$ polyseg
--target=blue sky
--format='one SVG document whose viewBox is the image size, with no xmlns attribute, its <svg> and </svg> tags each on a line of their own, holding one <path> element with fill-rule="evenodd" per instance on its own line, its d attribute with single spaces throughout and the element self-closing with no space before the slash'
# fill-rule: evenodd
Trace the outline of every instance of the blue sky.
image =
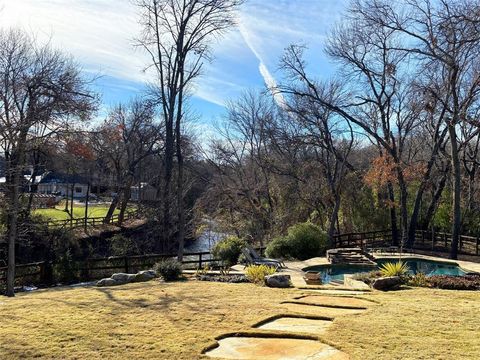
<svg viewBox="0 0 480 360">
<path fill-rule="evenodd" d="M 244 91 L 251 88 L 261 88 L 279 78 L 278 64 L 285 47 L 292 43 L 301 43 L 308 46 L 307 58 L 311 72 L 324 79 L 332 74 L 333 66 L 322 52 L 328 30 L 339 20 L 348 0 L 247 0 L 239 12 L 238 26 L 220 40 L 212 44 L 214 59 L 212 63 L 206 64 L 203 76 L 196 82 L 191 106 L 200 117 L 196 124 L 205 134 L 212 130 L 212 124 L 221 120 L 227 102 L 236 98 Z M 137 10 L 130 0 L 0 0 L 0 23 L 4 27 L 20 27 L 34 34 L 42 41 L 50 41 L 52 45 L 75 57 L 89 76 L 99 76 L 95 83 L 95 89 L 102 95 L 102 110 L 97 116 L 101 118 L 112 105 L 130 99 L 140 92 L 147 78 L 142 71 L 148 60 L 144 54 L 133 46 L 134 40 L 140 29 L 137 23 Z"/>
</svg>

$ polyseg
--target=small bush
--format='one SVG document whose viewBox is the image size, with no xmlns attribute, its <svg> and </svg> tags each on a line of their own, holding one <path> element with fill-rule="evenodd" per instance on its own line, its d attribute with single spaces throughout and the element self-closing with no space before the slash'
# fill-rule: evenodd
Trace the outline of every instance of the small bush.
<svg viewBox="0 0 480 360">
<path fill-rule="evenodd" d="M 72 256 L 70 249 L 67 249 L 64 254 L 57 257 L 57 261 L 53 267 L 53 274 L 54 280 L 64 284 L 68 284 L 76 282 L 79 278 L 77 265 Z"/>
<path fill-rule="evenodd" d="M 234 236 L 230 236 L 219 242 L 213 247 L 212 252 L 213 256 L 217 259 L 220 259 L 227 266 L 232 266 L 238 263 L 239 257 L 242 250 L 246 245 L 245 241 L 244 241 L 239 238 Z"/>
<path fill-rule="evenodd" d="M 327 248 L 327 235 L 319 227 L 311 223 L 307 222 L 297 224 L 289 228 L 286 238 L 278 238 L 271 241 L 267 247 L 266 252 L 267 256 L 277 258 L 293 258 L 301 260 L 305 260 L 314 257 L 323 255 Z"/>
<path fill-rule="evenodd" d="M 461 290 L 480 290 L 480 275 L 451 276 L 445 275 L 435 275 L 428 278 L 428 283 L 433 287 L 442 289 Z"/>
<path fill-rule="evenodd" d="M 428 279 L 425 274 L 420 272 L 421 273 L 418 273 L 409 277 L 407 281 L 407 285 L 415 287 L 429 287 L 429 284 Z"/>
<path fill-rule="evenodd" d="M 154 269 L 157 273 L 159 275 L 166 281 L 174 281 L 179 279 L 182 273 L 181 263 L 173 259 L 166 259 L 158 262 L 154 265 Z"/>
<path fill-rule="evenodd" d="M 268 257 L 275 258 L 282 258 L 287 259 L 292 258 L 292 246 L 289 240 L 283 237 L 279 237 L 272 240 L 267 246 L 265 252 Z"/>
<path fill-rule="evenodd" d="M 265 265 L 251 265 L 246 268 L 246 277 L 250 282 L 258 284 L 263 284 L 264 282 L 264 278 L 265 276 L 274 274 L 277 270 L 273 267 L 272 267 Z"/>
<path fill-rule="evenodd" d="M 402 277 L 406 275 L 409 270 L 409 267 L 403 262 L 399 261 L 394 263 L 389 262 L 385 263 L 381 266 L 380 265 L 380 269 L 382 276 L 389 277 L 398 276 Z"/>
</svg>

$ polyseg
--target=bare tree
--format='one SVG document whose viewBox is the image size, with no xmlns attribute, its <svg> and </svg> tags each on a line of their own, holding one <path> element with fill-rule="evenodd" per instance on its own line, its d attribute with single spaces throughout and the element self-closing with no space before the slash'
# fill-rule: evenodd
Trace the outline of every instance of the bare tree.
<svg viewBox="0 0 480 360">
<path fill-rule="evenodd" d="M 143 33 L 137 44 L 144 49 L 150 57 L 151 62 L 147 69 L 153 69 L 154 75 L 152 82 L 152 89 L 161 109 L 165 124 L 165 149 L 163 181 L 163 239 L 165 243 L 171 235 L 171 225 L 172 179 L 175 155 L 177 160 L 177 182 L 176 186 L 177 206 L 177 225 L 178 259 L 182 261 L 185 232 L 185 217 L 183 200 L 184 186 L 183 182 L 184 164 L 182 152 L 182 127 L 184 120 L 184 107 L 188 90 L 193 81 L 201 74 L 203 62 L 210 58 L 209 49 L 209 44 L 212 39 L 219 36 L 234 25 L 234 11 L 243 1 L 240 0 L 138 0 L 137 4 L 141 12 L 141 18 L 140 22 L 143 27 Z"/>
<path fill-rule="evenodd" d="M 127 206 L 131 196 L 131 188 L 134 184 L 136 173 L 138 172 L 140 163 L 148 157 L 159 153 L 162 149 L 163 134 L 160 127 L 155 123 L 155 109 L 151 102 L 138 99 L 125 106 L 120 104 L 112 110 L 105 121 L 95 132 L 93 139 L 93 145 L 99 155 L 106 159 L 116 176 L 118 190 L 122 192 L 121 196 L 115 196 L 106 215 L 105 222 L 109 222 L 120 201 L 119 224 L 122 224 Z"/>
<path fill-rule="evenodd" d="M 20 201 L 20 186 L 25 164 L 26 152 L 35 135 L 33 131 L 35 125 L 44 124 L 52 129 L 75 119 L 87 119 L 94 107 L 94 96 L 86 89 L 87 83 L 80 74 L 78 67 L 72 60 L 46 46 L 38 46 L 33 38 L 20 31 L 12 30 L 0 32 L 0 143 L 6 159 L 6 178 L 8 205 L 7 214 L 8 259 L 7 296 L 14 296 L 15 264 L 15 246 L 17 238 L 21 206 Z"/>
<path fill-rule="evenodd" d="M 431 88 L 430 94 L 435 100 L 440 102 L 446 113 L 443 126 L 447 127 L 449 137 L 452 174 L 452 245 L 450 258 L 457 259 L 461 220 L 461 159 L 459 149 L 462 142 L 456 128 L 463 122 L 472 122 L 472 108 L 478 100 L 480 89 L 479 61 L 480 57 L 480 13 L 478 1 L 464 0 L 406 0 L 394 3 L 382 0 L 356 0 L 357 13 L 374 26 L 379 26 L 386 31 L 398 34 L 404 39 L 401 43 L 390 47 L 409 56 L 420 64 L 420 72 L 425 71 L 436 74 L 436 86 Z"/>
</svg>

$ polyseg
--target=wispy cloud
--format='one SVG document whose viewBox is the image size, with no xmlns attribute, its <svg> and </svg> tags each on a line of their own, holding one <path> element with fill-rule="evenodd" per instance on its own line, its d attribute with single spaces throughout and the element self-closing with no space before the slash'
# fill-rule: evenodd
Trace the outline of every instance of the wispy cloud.
<svg viewBox="0 0 480 360">
<path fill-rule="evenodd" d="M 87 72 L 113 79 L 110 83 L 102 82 L 102 89 L 109 101 L 121 91 L 125 94 L 149 80 L 142 70 L 148 62 L 146 55 L 133 47 L 133 39 L 141 32 L 137 20 L 137 10 L 131 0 L 0 0 L 0 23 L 2 27 L 19 26 L 34 33 L 41 39 L 51 41 L 52 45 L 72 54 L 83 66 Z M 269 87 L 276 87 L 276 75 L 275 70 L 283 50 L 289 43 L 301 41 L 315 45 L 315 57 L 322 57 L 321 51 L 317 51 L 321 46 L 326 29 L 335 19 L 335 15 L 344 2 L 336 0 L 248 0 L 240 12 L 240 28 L 232 30 L 223 38 L 212 44 L 215 61 L 211 64 L 205 64 L 204 76 L 198 81 L 194 89 L 195 96 L 214 104 L 221 105 L 234 98 L 246 88 L 261 86 L 263 81 Z"/>
</svg>

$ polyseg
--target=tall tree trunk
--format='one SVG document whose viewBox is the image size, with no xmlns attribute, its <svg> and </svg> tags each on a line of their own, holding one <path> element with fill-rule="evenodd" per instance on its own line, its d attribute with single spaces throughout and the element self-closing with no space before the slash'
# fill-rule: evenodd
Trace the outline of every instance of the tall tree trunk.
<svg viewBox="0 0 480 360">
<path fill-rule="evenodd" d="M 7 174 L 7 182 L 9 194 L 8 198 L 10 203 L 8 207 L 7 222 L 8 253 L 7 282 L 6 295 L 10 297 L 14 296 L 15 273 L 16 267 L 16 257 L 15 250 L 18 233 L 18 221 L 20 210 L 20 187 L 23 170 L 23 166 L 25 159 L 25 146 L 27 134 L 26 130 L 20 133 L 18 144 L 18 148 L 13 150 L 8 163 Z"/>
<path fill-rule="evenodd" d="M 106 215 L 104 219 L 104 223 L 107 224 L 111 222 L 114 212 L 117 207 L 119 200 L 118 188 L 117 191 L 115 195 L 112 199 L 112 201 Z"/>
<path fill-rule="evenodd" d="M 37 193 L 38 189 L 38 184 L 34 182 L 39 174 L 38 168 L 38 164 L 35 164 L 34 167 L 31 178 L 31 183 L 29 189 L 29 194 L 27 206 L 26 211 L 27 216 L 30 216 L 30 214 L 33 202 L 34 195 Z"/>
<path fill-rule="evenodd" d="M 177 164 L 178 168 L 177 187 L 177 208 L 178 226 L 177 237 L 178 249 L 177 258 L 179 262 L 183 261 L 184 246 L 185 238 L 185 222 L 184 199 L 184 160 L 182 150 L 182 135 L 181 122 L 183 115 L 183 87 L 181 87 L 179 93 L 178 105 L 175 128 Z M 184 77 L 183 62 L 180 65 L 180 83 L 184 84 Z"/>
<path fill-rule="evenodd" d="M 390 203 L 390 211 L 389 209 L 390 215 L 391 230 L 392 238 L 392 246 L 398 246 L 399 244 L 399 235 L 398 230 L 397 217 L 395 205 L 395 197 L 393 185 L 390 181 L 387 183 L 388 195 Z"/>
<path fill-rule="evenodd" d="M 90 180 L 87 185 L 87 191 L 85 201 L 85 219 L 84 228 L 85 232 L 87 231 L 88 223 L 87 219 L 88 217 L 89 198 L 90 194 Z"/>
<path fill-rule="evenodd" d="M 435 190 L 429 205 L 426 212 L 425 217 L 422 222 L 422 229 L 427 230 L 430 226 L 431 222 L 436 210 L 446 184 L 448 173 L 450 170 L 450 164 L 445 170 L 441 177 Z"/>
<path fill-rule="evenodd" d="M 408 231 L 408 222 L 407 199 L 407 187 L 401 170 L 398 164 L 397 169 L 397 176 L 399 185 L 400 195 L 400 208 L 401 222 L 402 236 L 400 246 L 404 246 Z"/>
<path fill-rule="evenodd" d="M 9 187 L 10 199 L 7 228 L 8 238 L 8 258 L 7 281 L 7 288 L 6 295 L 10 297 L 14 297 L 15 269 L 16 264 L 15 253 L 15 249 L 18 230 L 18 220 L 20 204 L 19 197 L 20 178 L 21 170 L 16 160 L 10 170 L 12 172 L 11 183 Z"/>
<path fill-rule="evenodd" d="M 70 226 L 73 227 L 74 213 L 74 193 L 75 183 L 72 183 L 71 190 L 70 210 Z"/>
<path fill-rule="evenodd" d="M 129 201 L 131 197 L 131 188 L 133 184 L 133 175 L 129 175 L 124 187 L 122 199 L 118 218 L 118 224 L 120 227 L 123 223 L 126 210 Z"/>
<path fill-rule="evenodd" d="M 460 163 L 457 140 L 456 136 L 455 123 L 449 123 L 448 127 L 451 145 L 452 181 L 453 186 L 452 197 L 452 239 L 450 257 L 452 259 L 457 259 L 461 220 L 461 174 Z"/>
<path fill-rule="evenodd" d="M 340 196 L 337 192 L 334 196 L 335 197 L 334 204 L 331 215 L 330 215 L 328 231 L 328 237 L 329 247 L 333 247 L 334 243 L 334 240 L 335 230 L 338 218 L 338 214 L 340 207 L 341 200 Z"/>
<path fill-rule="evenodd" d="M 173 134 L 173 125 L 172 121 L 168 121 L 166 126 L 165 143 L 164 173 L 163 182 L 163 212 L 162 229 L 160 239 L 159 239 L 164 245 L 168 243 L 170 239 L 171 231 L 171 184 L 173 169 L 174 143 Z M 157 248 L 159 248 L 161 244 L 157 244 Z"/>
</svg>

